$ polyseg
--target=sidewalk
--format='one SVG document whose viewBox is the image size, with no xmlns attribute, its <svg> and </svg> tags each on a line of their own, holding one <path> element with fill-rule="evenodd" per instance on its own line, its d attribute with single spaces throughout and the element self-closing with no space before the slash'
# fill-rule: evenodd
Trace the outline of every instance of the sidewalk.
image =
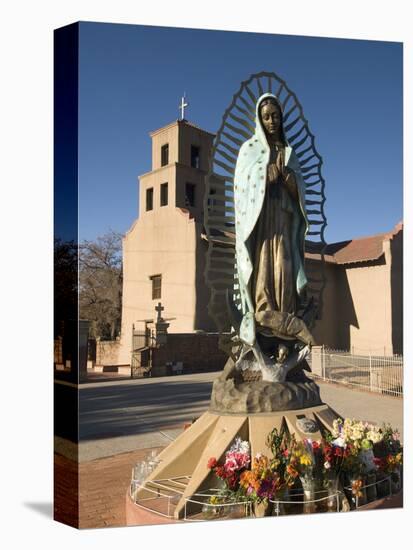
<svg viewBox="0 0 413 550">
<path fill-rule="evenodd" d="M 162 429 L 151 432 L 146 432 L 134 435 L 130 435 L 109 437 L 102 437 L 85 441 L 81 441 L 77 444 L 61 437 L 55 436 L 54 441 L 54 448 L 55 452 L 73 461 L 82 463 L 112 456 L 137 450 L 165 447 L 179 435 L 183 431 L 184 423 L 175 427 Z"/>
<path fill-rule="evenodd" d="M 79 465 L 79 528 L 117 527 L 126 525 L 125 502 L 125 495 L 131 479 L 131 471 L 136 462 L 143 460 L 151 449 L 141 449 L 136 451 L 90 461 Z M 77 496 L 71 490 L 77 483 L 76 462 L 55 453 L 54 459 L 55 469 L 55 519 L 64 520 L 72 524 L 76 523 Z M 162 450 L 158 446 L 157 451 Z"/>
</svg>

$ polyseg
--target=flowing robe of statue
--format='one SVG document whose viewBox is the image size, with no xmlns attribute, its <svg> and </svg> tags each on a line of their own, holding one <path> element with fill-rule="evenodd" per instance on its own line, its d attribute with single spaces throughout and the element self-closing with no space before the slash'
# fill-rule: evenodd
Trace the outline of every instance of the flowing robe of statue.
<svg viewBox="0 0 413 550">
<path fill-rule="evenodd" d="M 294 150 L 285 141 L 285 146 L 279 147 L 269 143 L 260 116 L 260 105 L 265 98 L 272 98 L 279 103 L 273 94 L 266 93 L 259 98 L 256 105 L 256 129 L 254 135 L 241 146 L 237 160 L 234 179 L 234 192 L 236 235 L 236 256 L 239 288 L 242 307 L 242 320 L 239 332 L 240 340 L 250 346 L 255 346 L 257 325 L 262 329 L 268 328 L 272 334 L 281 338 L 292 339 L 292 334 L 299 331 L 300 327 L 294 327 L 300 297 L 307 284 L 304 268 L 304 242 L 308 224 L 305 207 L 305 190 L 299 163 Z"/>
</svg>

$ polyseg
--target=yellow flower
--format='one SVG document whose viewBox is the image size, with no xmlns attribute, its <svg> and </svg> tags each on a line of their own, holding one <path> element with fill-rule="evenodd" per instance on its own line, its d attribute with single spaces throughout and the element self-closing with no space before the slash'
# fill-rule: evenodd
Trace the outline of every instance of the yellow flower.
<svg viewBox="0 0 413 550">
<path fill-rule="evenodd" d="M 300 457 L 300 464 L 306 466 L 311 466 L 312 462 L 311 457 L 307 454 L 302 454 Z"/>
</svg>

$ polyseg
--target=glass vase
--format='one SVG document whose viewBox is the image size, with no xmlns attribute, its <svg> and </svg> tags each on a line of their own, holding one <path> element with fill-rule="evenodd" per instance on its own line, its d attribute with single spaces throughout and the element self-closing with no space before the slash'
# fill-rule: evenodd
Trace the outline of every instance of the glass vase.
<svg viewBox="0 0 413 550">
<path fill-rule="evenodd" d="M 328 474 L 326 481 L 326 489 L 327 493 L 326 506 L 326 512 L 336 512 L 340 511 L 340 502 L 339 481 L 339 477 L 336 472 L 332 472 Z"/>
<path fill-rule="evenodd" d="M 377 491 L 377 497 L 380 498 L 384 498 L 390 495 L 391 486 L 390 474 L 378 471 L 377 473 L 376 471 Z"/>
<path fill-rule="evenodd" d="M 401 479 L 400 468 L 398 467 L 397 466 L 391 474 L 391 493 L 394 494 L 399 492 L 401 488 Z"/>
<path fill-rule="evenodd" d="M 377 481 L 375 472 L 371 472 L 366 475 L 365 481 L 366 487 L 366 494 L 367 502 L 371 502 L 375 500 L 377 500 L 377 490 L 376 481 Z"/>
<path fill-rule="evenodd" d="M 149 473 L 148 467 L 146 462 L 139 462 L 133 467 L 132 472 L 132 480 L 136 481 L 140 484 L 143 484 L 150 472 Z"/>
<path fill-rule="evenodd" d="M 206 520 L 211 520 L 216 519 L 223 516 L 223 508 L 226 508 L 223 506 L 214 505 L 209 503 L 205 503 L 202 508 L 202 518 Z"/>
<path fill-rule="evenodd" d="M 228 519 L 237 519 L 244 518 L 248 516 L 248 507 L 247 503 L 235 503 L 228 506 L 225 514 Z"/>
<path fill-rule="evenodd" d="M 137 493 L 139 489 L 139 486 L 136 480 L 132 480 L 130 486 L 130 496 L 133 502 L 136 503 L 137 497 Z"/>
<path fill-rule="evenodd" d="M 288 488 L 276 492 L 276 493 L 272 499 L 272 515 L 275 516 L 285 515 L 288 513 L 288 509 L 289 493 Z"/>
<path fill-rule="evenodd" d="M 372 448 L 367 449 L 362 449 L 359 455 L 360 460 L 363 465 L 363 469 L 365 472 L 369 472 L 369 473 L 375 469 L 374 457 L 374 453 Z"/>
<path fill-rule="evenodd" d="M 308 514 L 316 512 L 316 503 L 314 502 L 316 497 L 316 486 L 314 478 L 310 477 L 300 477 L 301 482 L 303 490 L 303 513 Z"/>
</svg>

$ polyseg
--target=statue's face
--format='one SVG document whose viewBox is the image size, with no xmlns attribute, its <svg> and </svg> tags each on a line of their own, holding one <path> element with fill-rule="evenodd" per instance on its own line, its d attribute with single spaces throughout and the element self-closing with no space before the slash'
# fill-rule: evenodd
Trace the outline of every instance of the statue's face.
<svg viewBox="0 0 413 550">
<path fill-rule="evenodd" d="M 280 344 L 278 350 L 278 354 L 277 358 L 280 363 L 283 363 L 287 357 L 288 355 L 288 349 L 284 344 Z"/>
<path fill-rule="evenodd" d="M 280 131 L 281 125 L 281 115 L 280 110 L 278 106 L 272 103 L 268 103 L 262 107 L 260 111 L 262 122 L 266 132 L 271 135 L 278 135 Z"/>
</svg>

